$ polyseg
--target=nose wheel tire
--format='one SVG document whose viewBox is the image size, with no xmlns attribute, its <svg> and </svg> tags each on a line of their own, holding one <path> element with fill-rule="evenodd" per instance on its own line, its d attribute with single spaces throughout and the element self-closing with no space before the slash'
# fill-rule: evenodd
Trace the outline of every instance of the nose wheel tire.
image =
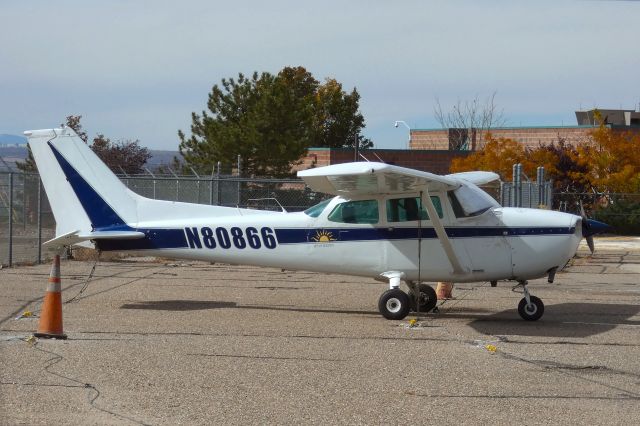
<svg viewBox="0 0 640 426">
<path fill-rule="evenodd" d="M 402 320 L 407 316 L 410 310 L 410 300 L 408 295 L 403 291 L 399 289 L 391 289 L 384 292 L 380 297 L 378 305 L 380 313 L 387 319 L 394 320 Z"/>
<path fill-rule="evenodd" d="M 417 286 L 418 292 L 418 296 L 417 298 L 419 302 L 419 312 L 426 313 L 432 311 L 436 306 L 437 302 L 437 298 L 436 291 L 430 286 L 426 284 L 420 284 Z M 410 301 L 410 310 L 416 312 L 418 311 L 416 304 L 416 298 L 412 291 L 409 295 Z"/>
<path fill-rule="evenodd" d="M 530 296 L 530 304 L 527 304 L 526 298 L 521 299 L 518 306 L 518 311 L 520 315 L 524 320 L 531 321 L 535 321 L 541 318 L 544 312 L 544 306 L 543 302 L 539 298 L 534 296 Z"/>
</svg>

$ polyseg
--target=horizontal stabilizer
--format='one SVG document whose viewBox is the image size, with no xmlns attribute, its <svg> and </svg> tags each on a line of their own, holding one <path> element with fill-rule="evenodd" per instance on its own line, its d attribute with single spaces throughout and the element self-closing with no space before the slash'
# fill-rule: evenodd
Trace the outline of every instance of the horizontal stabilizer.
<svg viewBox="0 0 640 426">
<path fill-rule="evenodd" d="M 87 233 L 81 233 L 77 230 L 62 235 L 44 243 L 42 247 L 49 248 L 59 248 L 65 246 L 70 246 L 82 242 L 92 240 L 123 240 L 144 238 L 145 236 L 144 232 L 132 231 L 95 231 Z"/>
</svg>

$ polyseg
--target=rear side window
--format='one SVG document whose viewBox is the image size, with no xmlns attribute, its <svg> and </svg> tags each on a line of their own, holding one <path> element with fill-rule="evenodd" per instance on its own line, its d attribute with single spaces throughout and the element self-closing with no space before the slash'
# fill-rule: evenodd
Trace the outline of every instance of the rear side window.
<svg viewBox="0 0 640 426">
<path fill-rule="evenodd" d="M 329 221 L 344 223 L 369 224 L 373 224 L 378 223 L 379 219 L 378 200 L 359 200 L 357 201 L 347 201 L 336 206 L 328 216 Z"/>
<path fill-rule="evenodd" d="M 331 198 L 330 198 L 315 205 L 304 211 L 304 213 L 311 217 L 316 218 L 323 212 L 326 207 L 332 200 Z"/>
<path fill-rule="evenodd" d="M 388 199 L 386 202 L 387 220 L 389 222 L 399 222 L 423 220 L 429 220 L 429 216 L 424 205 L 420 210 L 421 203 L 420 197 L 407 197 L 405 198 Z M 442 218 L 443 214 L 440 199 L 438 196 L 430 196 L 439 217 Z"/>
</svg>

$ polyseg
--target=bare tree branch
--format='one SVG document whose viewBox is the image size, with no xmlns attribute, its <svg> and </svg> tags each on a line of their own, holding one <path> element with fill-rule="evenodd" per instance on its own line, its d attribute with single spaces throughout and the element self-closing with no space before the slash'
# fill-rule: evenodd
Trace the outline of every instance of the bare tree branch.
<svg viewBox="0 0 640 426">
<path fill-rule="evenodd" d="M 504 126 L 506 122 L 502 108 L 498 109 L 495 103 L 496 92 L 495 91 L 483 101 L 476 95 L 472 100 L 464 100 L 458 99 L 456 103 L 449 110 L 445 110 L 437 97 L 434 112 L 435 117 L 443 129 L 450 129 L 450 149 L 459 150 L 481 149 L 484 144 L 484 136 L 491 128 Z"/>
</svg>

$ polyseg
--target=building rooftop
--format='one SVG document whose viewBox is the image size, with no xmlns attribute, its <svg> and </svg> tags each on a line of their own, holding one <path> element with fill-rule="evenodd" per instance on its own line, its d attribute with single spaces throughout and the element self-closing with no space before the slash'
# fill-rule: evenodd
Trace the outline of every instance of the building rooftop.
<svg viewBox="0 0 640 426">
<path fill-rule="evenodd" d="M 491 127 L 492 130 L 549 129 L 565 129 L 588 128 L 598 127 L 598 123 L 595 116 L 595 112 L 598 111 L 604 120 L 605 124 L 614 127 L 640 127 L 640 112 L 632 110 L 614 109 L 593 109 L 582 111 L 575 111 L 577 121 L 577 125 L 556 125 L 534 126 L 511 126 Z M 441 131 L 447 129 L 441 128 L 414 128 L 410 131 Z"/>
<path fill-rule="evenodd" d="M 577 120 L 580 125 L 592 125 L 597 122 L 595 112 L 598 111 L 604 121 L 604 123 L 616 126 L 640 126 L 640 113 L 633 110 L 609 109 L 594 109 L 586 111 L 577 111 L 575 112 Z"/>
</svg>

